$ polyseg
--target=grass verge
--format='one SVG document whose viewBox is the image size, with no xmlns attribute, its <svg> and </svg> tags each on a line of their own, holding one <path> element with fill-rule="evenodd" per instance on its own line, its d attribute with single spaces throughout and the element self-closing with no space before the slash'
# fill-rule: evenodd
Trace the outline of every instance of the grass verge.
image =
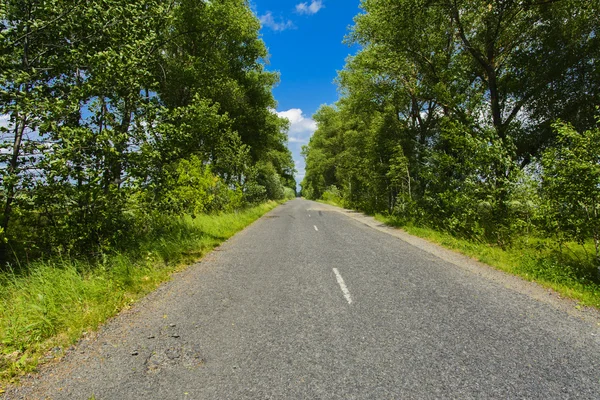
<svg viewBox="0 0 600 400">
<path fill-rule="evenodd" d="M 401 228 L 409 234 L 426 239 L 447 248 L 458 252 L 498 269 L 521 277 L 527 280 L 536 282 L 543 286 L 554 290 L 561 295 L 579 301 L 577 307 L 584 306 L 590 306 L 600 309 L 600 285 L 593 259 L 594 250 L 593 243 L 589 242 L 583 245 L 575 243 L 564 243 L 560 247 L 552 240 L 525 235 L 519 238 L 512 247 L 504 249 L 495 245 L 458 238 L 448 233 L 426 227 L 416 226 L 402 222 L 392 216 L 377 214 L 373 216 L 379 221 L 394 227 Z M 341 207 L 341 205 L 331 201 L 319 201 L 323 203 Z"/>
<path fill-rule="evenodd" d="M 195 261 L 279 204 L 274 201 L 234 213 L 163 219 L 160 223 L 160 229 L 155 230 L 134 250 L 104 255 L 100 263 L 69 259 L 56 259 L 31 263 L 23 272 L 0 273 L 0 394 L 5 386 L 18 380 L 23 374 L 34 371 L 41 363 L 60 357 L 67 348 L 89 332 L 96 330 L 99 325 L 156 288 L 170 277 L 172 273 Z"/>
</svg>

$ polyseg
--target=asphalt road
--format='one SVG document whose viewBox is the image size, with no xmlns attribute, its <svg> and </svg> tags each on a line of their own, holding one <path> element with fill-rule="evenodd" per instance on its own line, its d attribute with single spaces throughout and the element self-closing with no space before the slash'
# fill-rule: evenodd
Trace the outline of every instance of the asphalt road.
<svg viewBox="0 0 600 400">
<path fill-rule="evenodd" d="M 346 399 L 480 398 L 600 399 L 600 325 L 586 320 L 471 271 L 462 268 L 320 204 L 296 199 L 276 209 L 223 245 L 199 264 L 188 269 L 131 310 L 105 326 L 94 340 L 84 341 L 59 364 L 47 370 L 10 396 L 28 398 L 77 399 Z"/>
</svg>

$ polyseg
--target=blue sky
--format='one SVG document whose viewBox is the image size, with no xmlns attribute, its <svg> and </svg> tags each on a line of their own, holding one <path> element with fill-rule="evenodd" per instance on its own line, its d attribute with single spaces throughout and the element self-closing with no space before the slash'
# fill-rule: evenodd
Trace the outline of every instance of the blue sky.
<svg viewBox="0 0 600 400">
<path fill-rule="evenodd" d="M 292 124 L 289 133 L 289 147 L 293 154 L 297 171 L 296 178 L 299 183 L 304 175 L 304 161 L 300 154 L 301 146 L 307 143 L 316 126 L 311 117 L 321 104 L 330 104 L 336 101 L 338 97 L 336 86 L 333 82 L 339 70 L 343 68 L 347 56 L 356 52 L 342 42 L 354 18 L 359 12 L 360 0 L 252 0 L 252 5 L 262 24 L 261 34 L 269 50 L 270 56 L 268 69 L 280 73 L 280 85 L 274 89 L 274 95 L 278 103 L 277 110 L 280 116 L 288 118 Z"/>
</svg>

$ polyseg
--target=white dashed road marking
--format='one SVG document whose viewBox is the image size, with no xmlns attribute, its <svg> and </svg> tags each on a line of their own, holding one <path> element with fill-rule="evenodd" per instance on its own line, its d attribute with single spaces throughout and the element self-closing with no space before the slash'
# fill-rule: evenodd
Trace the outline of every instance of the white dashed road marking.
<svg viewBox="0 0 600 400">
<path fill-rule="evenodd" d="M 344 295 L 346 299 L 349 304 L 352 304 L 352 300 L 350 294 L 350 293 L 341 275 L 337 269 L 338 268 L 333 268 L 333 272 L 335 273 L 337 280 L 338 284 L 339 284 Z"/>
</svg>

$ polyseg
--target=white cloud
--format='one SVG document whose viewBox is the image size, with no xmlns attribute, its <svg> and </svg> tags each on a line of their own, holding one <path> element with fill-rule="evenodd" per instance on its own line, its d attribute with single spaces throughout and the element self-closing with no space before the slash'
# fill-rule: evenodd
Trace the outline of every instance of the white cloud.
<svg viewBox="0 0 600 400">
<path fill-rule="evenodd" d="M 304 115 L 302 109 L 292 109 L 276 113 L 279 117 L 288 119 L 290 123 L 290 126 L 288 134 L 288 146 L 292 154 L 297 172 L 295 175 L 297 182 L 301 182 L 305 175 L 305 161 L 301 154 L 302 145 L 308 144 L 311 137 L 317 129 L 317 124 L 313 119 Z"/>
<path fill-rule="evenodd" d="M 283 31 L 288 29 L 292 29 L 295 27 L 292 21 L 290 20 L 285 21 L 284 19 L 280 18 L 275 18 L 270 11 L 260 17 L 260 22 L 263 27 L 267 27 L 275 31 Z"/>
<path fill-rule="evenodd" d="M 3 130 L 2 128 L 6 128 L 10 129 L 11 128 L 10 123 L 10 116 L 7 114 L 0 114 L 0 134 L 1 132 L 2 134 Z M 3 147 L 1 147 L 0 150 L 0 155 L 7 155 L 11 153 L 11 149 Z"/>
<path fill-rule="evenodd" d="M 296 5 L 296 12 L 300 14 L 314 15 L 324 7 L 323 4 L 322 0 L 313 0 L 310 4 L 306 2 L 302 3 Z"/>
<path fill-rule="evenodd" d="M 0 127 L 8 128 L 10 125 L 10 116 L 7 114 L 0 114 Z"/>
<path fill-rule="evenodd" d="M 298 143 L 307 144 L 310 138 L 317 128 L 317 124 L 313 119 L 305 117 L 301 109 L 292 109 L 276 113 L 280 117 L 288 119 L 290 122 L 290 128 L 288 134 L 290 143 Z"/>
</svg>

